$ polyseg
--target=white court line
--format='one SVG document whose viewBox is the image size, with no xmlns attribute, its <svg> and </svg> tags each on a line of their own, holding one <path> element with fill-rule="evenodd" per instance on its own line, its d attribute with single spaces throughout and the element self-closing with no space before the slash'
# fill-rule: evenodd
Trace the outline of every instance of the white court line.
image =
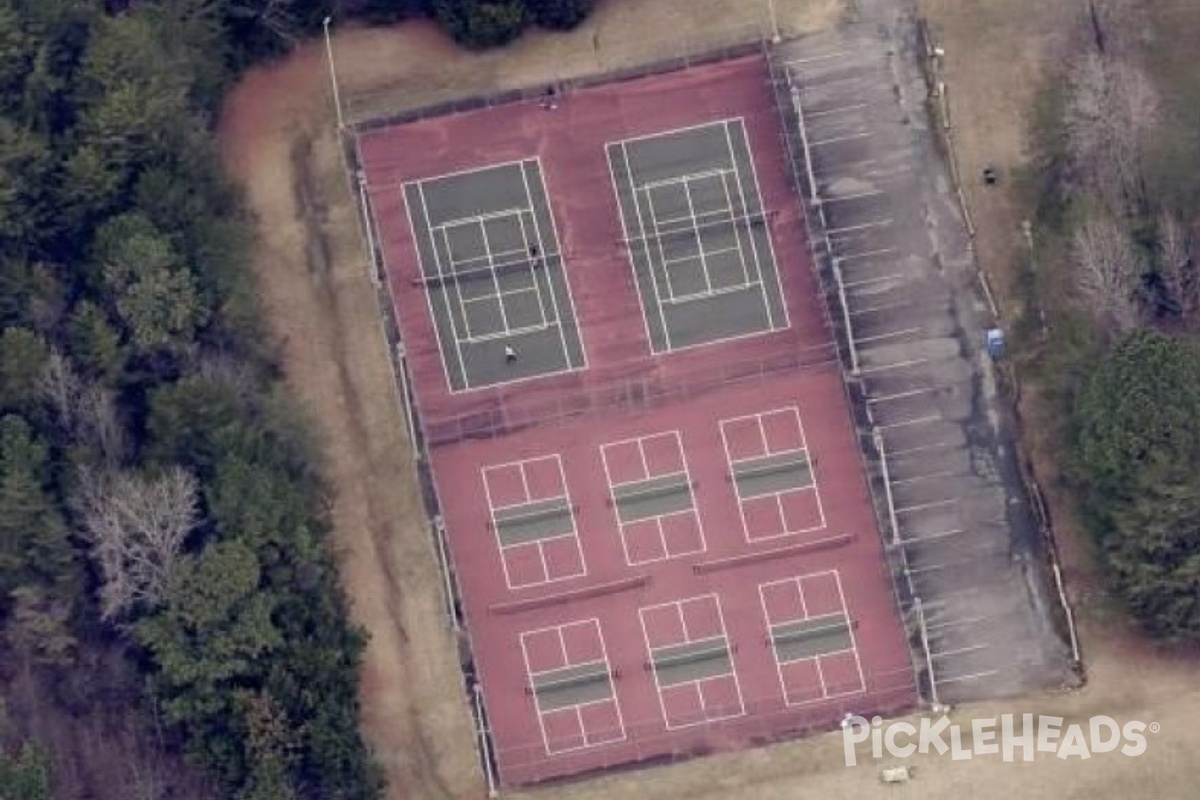
<svg viewBox="0 0 1200 800">
<path fill-rule="evenodd" d="M 962 447 L 964 443 L 958 442 L 943 442 L 917 446 L 910 448 L 903 449 L 895 452 L 888 451 L 887 458 L 891 461 L 901 458 L 908 457 L 925 453 L 929 451 L 951 448 Z"/>
<path fill-rule="evenodd" d="M 654 679 L 665 726 L 669 730 L 678 730 L 721 720 L 745 716 L 745 703 L 733 657 L 733 648 L 727 630 L 719 597 L 715 592 L 652 605 L 639 607 L 639 617 Z M 679 686 L 692 686 L 696 692 L 704 718 L 693 722 L 672 725 L 667 713 L 662 688 L 654 661 L 655 652 L 668 648 L 718 638 L 714 636 L 693 639 L 687 628 L 687 618 L 683 610 L 684 603 L 692 603 L 710 599 L 717 613 L 721 639 L 729 655 L 730 671 L 721 675 L 673 684 L 671 688 Z M 684 633 L 685 641 L 674 645 L 661 645 L 657 647 L 652 645 L 645 622 L 646 611 L 674 607 Z M 737 691 L 739 707 L 738 712 L 717 717 L 709 717 L 704 702 L 704 696 L 700 686 L 701 682 L 721 679 L 732 676 Z"/>
<path fill-rule="evenodd" d="M 753 147 L 744 119 L 739 117 L 736 121 L 745 143 L 749 161 L 750 175 L 764 220 L 764 232 L 774 276 L 774 284 L 783 317 L 783 325 L 773 325 L 772 330 L 786 329 L 790 327 L 790 319 L 787 301 L 782 285 L 781 272 L 782 268 L 776 256 L 771 226 L 765 221 L 769 219 L 766 205 L 761 192 L 761 186 L 758 176 Z M 728 123 L 726 126 L 727 142 L 732 143 Z M 739 175 L 738 182 L 739 189 L 741 189 L 740 174 L 735 163 L 735 175 Z M 763 281 L 760 264 L 759 279 Z"/>
<path fill-rule="evenodd" d="M 439 279 L 446 279 L 446 274 L 442 267 L 440 254 L 437 241 L 429 214 L 427 201 L 425 195 L 423 182 L 417 182 L 417 188 L 432 250 L 434 254 L 435 266 Z M 454 340 L 455 350 L 460 367 L 464 388 L 470 388 L 470 381 L 465 365 L 461 344 L 461 340 L 447 294 L 443 290 L 443 299 Z M 464 310 L 464 324 L 467 325 L 469 336 L 469 323 L 466 319 Z M 436 318 L 433 323 L 436 329 Z M 426 292 L 427 297 L 432 293 Z"/>
<path fill-rule="evenodd" d="M 672 305 L 681 305 L 692 302 L 708 299 L 727 294 L 742 292 L 746 291 L 750 288 L 763 285 L 759 282 L 752 282 L 742 285 L 736 285 L 723 287 L 709 291 L 700 291 L 673 297 L 667 304 Z M 726 341 L 726 339 L 707 341 L 701 344 L 713 344 Z M 673 352 L 685 348 L 674 348 Z"/>
<path fill-rule="evenodd" d="M 675 429 L 601 444 L 601 457 L 614 515 L 616 520 L 627 565 L 637 566 L 664 561 L 682 556 L 708 552 L 703 524 L 692 488 L 691 476 L 680 432 Z M 627 523 L 621 520 L 617 497 L 617 489 L 656 479 L 683 476 L 690 501 L 690 508 L 662 514 L 648 516 Z M 690 515 L 695 522 L 701 548 L 672 553 L 668 547 L 663 526 L 664 518 Z M 644 443 L 650 439 L 673 437 L 682 468 L 677 471 L 651 475 L 648 468 Z M 614 483 L 608 461 L 608 448 L 632 444 L 636 444 L 641 462 L 643 478 Z M 652 521 L 656 524 L 663 556 L 656 558 L 645 558 L 634 560 L 631 555 L 626 531 L 634 526 Z"/>
<path fill-rule="evenodd" d="M 917 544 L 963 534 L 967 532 L 967 529 L 958 528 L 920 536 L 915 536 L 905 537 L 900 539 L 900 545 Z"/>
<path fill-rule="evenodd" d="M 448 228 L 453 227 L 461 227 L 478 222 L 488 221 L 499 218 L 517 215 L 528 209 L 517 207 L 508 207 L 508 208 L 486 211 L 482 213 L 464 217 L 459 217 L 446 220 L 438 224 L 438 227 Z M 439 180 L 435 177 L 434 181 Z"/>
<path fill-rule="evenodd" d="M 546 302 L 536 275 L 533 270 L 531 261 L 530 272 L 530 277 L 533 282 L 533 288 L 536 292 L 538 306 L 544 323 L 548 323 Z M 521 235 L 525 256 L 530 258 L 530 246 L 529 233 L 526 226 L 524 213 L 518 216 L 518 225 Z M 547 259 L 552 256 L 544 253 L 539 249 L 539 259 Z M 530 211 L 530 216 L 536 227 L 536 216 Z M 555 306 L 554 316 L 561 326 L 561 320 L 557 320 L 558 314 Z M 550 285 L 551 298 L 553 301 L 553 287 Z M 542 243 L 540 241 L 537 246 L 541 247 Z"/>
<path fill-rule="evenodd" d="M 842 287 L 847 290 L 906 278 L 905 274 L 895 273 L 847 282 L 843 282 Z"/>
<path fill-rule="evenodd" d="M 617 184 L 613 162 L 615 158 L 613 154 L 612 144 L 606 144 L 606 160 L 613 192 L 613 200 L 616 206 L 616 215 L 620 223 L 622 232 L 622 240 L 627 243 L 630 241 L 629 230 L 619 188 Z M 641 312 L 646 341 L 651 353 L 655 353 L 649 322 L 649 312 L 638 281 L 637 268 L 632 247 L 626 247 L 634 280 L 634 290 Z M 637 191 L 633 185 L 633 176 L 629 174 L 629 185 L 631 192 Z"/>
<path fill-rule="evenodd" d="M 886 193 L 881 190 L 869 190 L 841 195 L 831 195 L 827 194 L 821 197 L 822 204 L 827 205 L 834 203 L 850 201 L 870 197 L 883 195 Z"/>
<path fill-rule="evenodd" d="M 662 266 L 663 277 L 666 288 L 666 297 L 659 296 L 657 299 L 660 304 L 673 302 L 675 294 L 671 276 L 671 271 L 667 268 L 668 260 L 665 254 L 664 239 L 658 225 L 657 213 L 655 209 L 653 192 L 643 186 L 638 189 L 645 192 L 646 203 L 650 216 L 650 224 L 653 235 L 653 239 L 659 253 L 659 262 Z M 652 262 L 650 266 L 653 272 L 654 266 Z M 657 281 L 655 281 L 656 291 L 657 295 Z"/>
<path fill-rule="evenodd" d="M 523 334 L 540 332 L 556 326 L 552 324 L 546 324 L 536 325 L 524 326 L 471 337 L 462 341 L 473 344 L 502 339 L 509 339 L 514 336 Z M 545 375 L 540 374 L 535 377 L 545 377 Z"/>
<path fill-rule="evenodd" d="M 913 359 L 889 364 L 863 368 L 859 369 L 859 375 L 870 374 L 915 366 L 928 363 L 928 359 Z"/>
<path fill-rule="evenodd" d="M 729 160 L 733 171 L 738 197 L 744 213 L 749 211 L 748 199 L 741 178 L 741 173 L 732 139 L 730 121 L 726 120 L 723 125 Z M 756 239 L 752 231 L 748 231 L 750 240 L 755 272 L 761 289 L 760 294 L 764 310 L 771 325 L 771 330 L 777 329 L 763 278 L 763 264 L 761 260 Z M 765 223 L 766 215 L 766 206 L 761 194 L 756 173 L 754 172 L 753 153 L 743 119 L 739 117 L 735 120 L 738 124 L 750 157 L 751 179 L 754 184 L 759 210 L 764 216 L 764 227 L 769 249 L 771 245 L 771 234 L 769 226 Z M 771 248 L 770 254 L 776 273 L 776 285 L 779 290 L 780 304 L 784 309 L 786 328 L 786 303 L 782 301 L 783 296 L 778 274 L 779 268 Z"/>
<path fill-rule="evenodd" d="M 886 247 L 838 256 L 838 260 L 843 264 L 847 262 L 861 259 L 883 255 L 891 255 L 898 252 L 898 248 L 894 247 Z"/>
<path fill-rule="evenodd" d="M 868 107 L 870 104 L 865 102 L 861 102 L 833 108 L 812 111 L 805 109 L 804 114 L 806 119 L 858 110 Z"/>
<path fill-rule="evenodd" d="M 499 308 L 501 320 L 506 334 L 511 329 L 508 323 L 507 315 L 499 282 L 499 277 L 495 269 L 496 265 L 485 226 L 482 220 L 478 222 L 483 242 L 488 258 L 488 266 L 491 272 L 492 281 Z M 443 227 L 443 235 L 447 241 L 447 247 L 449 251 L 448 235 Z M 461 292 L 460 293 L 460 303 L 462 303 Z M 468 334 L 470 325 L 468 320 Z M 455 281 L 457 288 L 459 282 Z M 451 266 L 453 270 L 453 259 Z"/>
<path fill-rule="evenodd" d="M 848 51 L 836 51 L 831 53 L 821 55 L 789 60 L 783 62 L 783 66 L 786 68 L 796 64 L 803 64 L 826 60 L 842 58 L 847 57 L 852 54 Z"/>
<path fill-rule="evenodd" d="M 537 165 L 538 173 L 542 175 L 540 160 L 535 158 L 522 163 L 520 171 L 534 227 L 534 232 L 538 242 L 540 255 L 547 270 L 549 268 L 547 248 L 537 217 L 525 164 L 531 161 Z M 551 298 L 555 319 L 558 325 L 564 360 L 568 365 L 573 365 L 573 360 L 566 340 L 564 328 L 561 324 L 561 317 L 555 296 L 552 275 L 547 271 L 546 277 L 550 287 Z M 561 275 L 569 296 L 570 292 L 569 286 L 566 282 L 566 273 L 565 258 L 558 252 Z M 549 208 L 549 195 L 546 189 L 543 177 L 543 193 L 547 203 L 547 207 L 553 225 L 553 210 Z M 557 238 L 557 231 L 554 251 L 561 251 L 561 243 Z M 536 274 L 531 275 L 536 284 L 537 278 Z"/>
<path fill-rule="evenodd" d="M 957 505 L 959 502 L 959 498 L 952 498 L 944 500 L 935 501 L 913 505 L 901 508 L 895 508 L 894 510 L 897 515 L 902 514 L 949 506 Z"/>
<path fill-rule="evenodd" d="M 700 263 L 704 277 L 707 292 L 711 295 L 713 289 L 713 285 L 707 262 L 703 239 L 700 233 L 699 222 L 696 216 L 695 207 L 691 192 L 691 179 L 684 181 L 683 186 L 692 225 L 692 229 L 696 239 Z"/>
<path fill-rule="evenodd" d="M 950 387 L 944 386 L 930 386 L 928 387 L 922 387 L 912 390 L 867 398 L 866 402 L 869 404 L 876 404 L 904 399 L 911 397 L 934 393 Z"/>
<path fill-rule="evenodd" d="M 884 218 L 875 221 L 838 228 L 833 228 L 826 230 L 826 236 L 836 236 L 844 233 L 867 229 L 890 226 L 893 222 L 893 218 Z"/>
<path fill-rule="evenodd" d="M 960 475 L 962 473 L 951 470 L 946 470 L 937 472 L 905 478 L 897 479 L 893 479 L 890 481 L 893 487 L 901 485 L 906 485 L 919 482 L 938 479 Z"/>
<path fill-rule="evenodd" d="M 738 503 L 745 538 L 747 542 L 753 543 L 806 533 L 826 528 L 828 523 L 824 511 L 815 464 L 808 446 L 802 418 L 797 406 L 792 405 L 719 420 L 719 426 L 734 493 Z M 809 468 L 812 483 L 806 487 L 743 497 L 733 475 L 735 465 L 776 455 L 785 455 L 793 453 L 803 453 Z M 785 529 L 781 533 L 757 536 L 751 536 L 745 513 L 745 502 L 774 496 Z M 759 437 L 764 449 L 761 455 L 747 457 L 735 460 L 731 457 L 725 425 L 754 419 L 759 429 Z M 783 497 L 788 494 L 804 492 L 812 490 L 816 501 L 820 524 L 803 528 L 790 529 L 784 510 Z M 801 447 L 788 449 L 772 449 L 765 430 L 764 417 L 788 412 L 792 413 L 801 438 Z"/>
<path fill-rule="evenodd" d="M 497 548 L 507 587 L 511 590 L 534 587 L 586 576 L 588 572 L 586 560 L 580 540 L 574 506 L 564 471 L 561 454 L 555 453 L 530 458 L 480 466 L 481 477 L 489 510 L 489 520 Z M 531 504 L 531 503 L 562 499 L 566 503 L 571 523 L 571 531 L 542 539 L 509 545 L 505 545 L 500 539 L 499 528 L 496 513 Z M 507 551 L 532 546 L 537 546 L 546 580 L 513 585 L 505 556 Z M 572 538 L 579 555 L 580 571 L 550 579 L 543 543 L 566 538 Z M 489 472 L 516 467 L 520 474 L 525 500 L 500 506 L 495 506 L 488 480 Z M 530 463 L 553 460 L 558 470 L 562 493 L 533 499 L 530 491 L 526 469 Z"/>
<path fill-rule="evenodd" d="M 598 618 L 591 617 L 559 625 L 524 631 L 519 636 L 526 673 L 527 685 L 534 702 L 536 714 L 546 753 L 550 755 L 572 752 L 596 746 L 624 741 L 627 735 L 614 681 L 605 638 Z M 553 630 L 557 633 L 563 658 L 564 668 L 583 666 L 594 663 L 603 663 L 607 675 L 612 696 L 609 700 L 594 701 L 553 710 L 549 712 L 543 711 L 534 685 L 535 677 L 557 670 L 532 671 L 526 639 L 531 636 Z M 615 707 L 620 728 L 620 738 L 594 744 L 589 743 L 587 732 L 583 725 L 579 708 L 610 701 Z M 570 663 L 566 656 L 564 629 L 585 625 L 590 623 L 601 645 L 602 661 Z M 584 744 L 573 747 L 552 748 L 545 726 L 544 718 L 546 714 L 565 711 L 569 708 L 575 710 L 580 724 L 580 732 Z"/>
<path fill-rule="evenodd" d="M 699 130 L 720 125 L 741 118 L 735 117 L 712 120 L 699 123 L 687 125 L 670 129 L 657 131 L 647 134 L 624 138 L 614 143 L 621 144 L 669 137 L 676 134 Z M 613 143 L 608 141 L 606 147 Z"/>
<path fill-rule="evenodd" d="M 462 177 L 495 170 L 499 170 L 521 164 L 529 159 L 514 159 L 445 173 L 418 181 L 421 183 L 432 183 L 448 179 Z"/>
<path fill-rule="evenodd" d="M 536 164 L 543 195 L 546 199 L 551 232 L 555 240 L 555 255 L 559 260 L 559 274 L 562 280 L 571 314 L 573 329 L 578 340 L 581 360 L 575 369 L 586 369 L 588 364 L 587 350 L 584 338 L 584 326 L 580 324 L 574 301 L 574 297 L 569 277 L 563 243 L 559 233 L 551 202 L 551 198 L 545 173 L 541 165 L 540 157 L 532 159 Z M 554 285 L 548 274 L 552 300 L 554 299 Z M 555 313 L 561 323 L 561 315 L 555 300 Z M 530 212 L 536 223 L 536 213 L 531 207 Z M 574 363 L 568 358 L 568 364 Z"/>
<path fill-rule="evenodd" d="M 685 184 L 689 181 L 712 177 L 720 176 L 729 172 L 729 169 L 718 167 L 714 167 L 708 169 L 677 176 L 651 181 L 641 184 L 643 188 L 650 189 L 668 186 L 677 185 L 681 183 Z M 686 217 L 679 217 L 680 221 L 688 218 Z"/>
<path fill-rule="evenodd" d="M 781 661 L 772 641 L 771 648 L 785 703 L 789 708 L 862 693 L 866 688 L 861 661 L 854 632 L 854 626 L 849 614 L 838 569 L 832 569 L 759 584 L 758 588 L 761 606 L 769 633 L 773 626 L 834 615 L 839 612 L 814 616 L 809 614 L 804 594 L 804 581 L 833 576 L 837 588 L 842 618 L 846 624 L 851 644 L 849 648 L 820 655 Z M 814 660 L 822 690 L 822 697 L 792 702 L 789 697 L 787 685 L 783 677 L 782 665 Z M 824 679 L 821 658 L 853 653 L 860 684 L 857 689 L 830 694 Z M 773 619 L 767 609 L 764 590 L 771 586 L 793 584 L 798 592 L 804 616 L 800 618 Z"/>
<path fill-rule="evenodd" d="M 686 450 L 683 446 L 681 435 L 675 431 L 676 444 L 678 448 L 688 491 L 692 506 L 691 512 L 695 520 L 700 541 L 700 549 L 695 551 L 687 551 L 678 555 L 684 555 L 696 553 L 707 553 L 708 549 L 704 529 L 703 521 L 700 514 L 692 488 L 693 484 Z M 661 516 L 659 522 L 661 530 Z"/>
<path fill-rule="evenodd" d="M 916 333 L 920 333 L 923 329 L 922 327 L 912 327 L 890 332 L 863 337 L 856 337 L 855 340 L 856 345 L 861 345 L 909 336 Z"/>
<path fill-rule="evenodd" d="M 970 645 L 954 649 L 931 653 L 931 657 L 936 659 L 950 657 L 972 652 L 976 652 L 983 649 L 987 649 L 989 645 L 985 643 L 983 644 Z"/>
<path fill-rule="evenodd" d="M 733 228 L 743 275 L 743 285 L 750 286 L 750 277 L 745 256 L 746 247 L 743 241 L 743 236 L 741 228 L 737 223 L 733 208 L 733 202 L 729 187 L 728 177 L 731 173 L 727 171 L 721 175 L 721 184 L 726 200 L 726 204 Z M 752 234 L 747 230 L 747 235 L 752 239 Z M 761 282 L 761 271 L 758 278 Z"/>
<path fill-rule="evenodd" d="M 425 299 L 430 318 L 430 323 L 433 330 L 439 356 L 439 361 L 442 365 L 448 391 L 454 393 L 455 391 L 440 333 L 437 316 L 435 312 L 431 292 L 424 291 Z M 419 238 L 416 231 L 416 224 L 414 218 L 414 209 L 409 202 L 407 188 L 410 184 L 402 184 L 400 193 L 405 205 L 406 214 L 413 248 L 417 257 L 417 262 L 422 278 L 426 277 L 426 266 L 423 262 L 418 244 Z M 429 232 L 428 240 L 431 246 L 436 246 L 432 236 L 428 212 L 424 205 L 424 198 L 421 194 L 423 216 L 425 223 L 425 230 Z M 391 285 L 392 281 L 389 276 L 389 286 L 394 298 L 395 290 Z M 465 369 L 462 370 L 464 383 L 466 383 Z M 418 187 L 420 182 L 415 182 Z"/>
<path fill-rule="evenodd" d="M 936 679 L 938 684 L 943 684 L 971 680 L 975 680 L 999 674 L 999 670 L 987 670 L 980 672 L 950 677 L 948 678 L 940 676 Z"/>
<path fill-rule="evenodd" d="M 654 292 L 654 298 L 663 328 L 662 333 L 666 350 L 671 351 L 670 331 L 665 316 L 662 299 L 662 294 L 659 289 L 655 268 L 646 236 L 645 221 L 642 215 L 640 202 L 638 198 L 639 187 L 635 179 L 626 143 L 621 141 L 620 146 L 627 173 L 634 205 L 635 214 L 637 218 L 639 231 L 643 238 L 643 249 L 647 262 L 647 267 L 650 273 L 652 287 Z M 636 261 L 631 258 L 636 282 L 637 278 L 637 268 Z M 651 339 L 650 342 L 651 350 L 656 352 Z"/>
<path fill-rule="evenodd" d="M 832 137 L 820 140 L 809 141 L 810 147 L 816 147 L 833 144 L 846 141 L 851 141 L 872 137 L 872 132 L 865 132 Z"/>
<path fill-rule="evenodd" d="M 934 422 L 941 420 L 943 417 L 937 414 L 913 418 L 898 422 L 883 424 L 877 424 L 875 427 L 881 430 L 891 429 Z"/>
</svg>

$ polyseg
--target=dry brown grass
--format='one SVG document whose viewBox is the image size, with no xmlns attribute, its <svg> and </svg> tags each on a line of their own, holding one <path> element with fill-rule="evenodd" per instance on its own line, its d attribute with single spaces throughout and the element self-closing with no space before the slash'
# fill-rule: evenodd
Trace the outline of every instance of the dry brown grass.
<svg viewBox="0 0 1200 800">
<path fill-rule="evenodd" d="M 313 44 L 280 65 L 252 72 L 230 96 L 219 133 L 228 170 L 244 186 L 261 231 L 255 265 L 267 316 L 283 347 L 288 379 L 324 433 L 344 580 L 353 600 L 355 618 L 371 632 L 363 683 L 363 729 L 385 764 L 393 798 L 475 797 L 483 792 L 468 714 L 457 676 L 455 644 L 445 625 L 435 564 L 352 203 L 337 154 L 323 51 Z M 958 711 L 958 715 L 1030 711 L 1083 719 L 1094 713 L 1159 722 L 1164 728 L 1140 760 L 1106 754 L 1081 765 L 1046 757 L 1018 767 L 993 758 L 964 762 L 918 757 L 916 782 L 887 790 L 896 798 L 1108 798 L 1193 796 L 1189 757 L 1200 741 L 1192 721 L 1200 706 L 1188 659 L 1150 652 L 1108 618 L 1085 614 L 1085 638 L 1092 682 L 1081 692 Z M 618 61 L 659 58 L 672 40 L 722 34 L 744 23 L 762 24 L 762 10 L 741 0 L 608 0 L 582 29 L 567 37 L 533 32 L 504 53 L 467 54 L 454 49 L 431 25 L 413 24 L 386 30 L 349 30 L 334 38 L 347 105 L 358 115 L 388 111 L 618 66 Z M 1052 58 L 1075 4 L 1030 0 L 921 0 L 949 52 L 947 66 L 965 176 L 977 175 L 984 162 L 1009 170 L 1021 162 L 1023 115 L 1042 66 Z M 528 793 L 582 800 L 601 797 L 798 799 L 858 796 L 879 791 L 873 763 L 846 770 L 837 735 L 646 771 L 635 771 Z M 1014 256 L 1021 213 L 1005 191 L 988 192 L 969 180 L 967 192 L 978 217 L 980 258 L 1003 286 Z M 789 34 L 830 25 L 842 14 L 842 0 L 778 0 L 783 25 Z"/>
</svg>

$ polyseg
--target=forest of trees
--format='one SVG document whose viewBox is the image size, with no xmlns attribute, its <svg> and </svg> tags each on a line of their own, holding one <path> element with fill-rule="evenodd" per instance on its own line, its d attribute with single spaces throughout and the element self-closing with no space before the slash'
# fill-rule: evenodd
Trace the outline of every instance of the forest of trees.
<svg viewBox="0 0 1200 800">
<path fill-rule="evenodd" d="M 1200 218 L 1200 78 L 1182 53 L 1191 46 L 1165 12 L 1130 0 L 1093 0 L 1061 74 L 1047 86 L 1031 118 L 1034 155 L 1027 187 L 1029 204 L 1036 208 L 1040 270 L 1031 279 L 1030 306 L 1046 309 L 1039 333 L 1036 314 L 1025 316 L 1027 339 L 1037 339 L 1044 394 L 1058 398 L 1049 413 L 1066 421 L 1064 469 L 1115 595 L 1152 634 L 1200 639 L 1200 424 L 1200 265 L 1197 247 Z M 1158 30 L 1154 50 L 1145 46 L 1147 30 Z"/>
<path fill-rule="evenodd" d="M 560 29 L 577 24 L 591 5 L 584 0 L 0 0 L 0 799 L 65 797 L 370 800 L 382 794 L 382 775 L 358 732 L 358 669 L 365 635 L 351 624 L 329 544 L 330 525 L 318 450 L 284 386 L 258 310 L 248 260 L 254 232 L 237 196 L 220 174 L 210 130 L 223 93 L 248 64 L 285 53 L 292 44 L 319 31 L 325 15 L 377 21 L 430 13 L 463 43 L 478 46 L 506 42 L 531 23 Z"/>
</svg>

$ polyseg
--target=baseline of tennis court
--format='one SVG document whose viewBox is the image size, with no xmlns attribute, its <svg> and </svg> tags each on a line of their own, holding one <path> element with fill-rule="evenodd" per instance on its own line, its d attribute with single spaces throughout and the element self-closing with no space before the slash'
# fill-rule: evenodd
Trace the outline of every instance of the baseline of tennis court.
<svg viewBox="0 0 1200 800">
<path fill-rule="evenodd" d="M 579 541 L 574 512 L 559 455 L 550 455 L 531 459 L 483 466 L 483 485 L 489 510 L 491 528 L 496 538 L 506 582 L 510 589 L 524 588 L 583 576 L 588 573 Z"/>
<path fill-rule="evenodd" d="M 838 570 L 831 570 L 763 584 L 759 588 L 763 611 L 768 624 L 770 643 L 785 701 L 790 706 L 802 705 L 860 693 L 866 688 L 852 624 L 847 610 Z"/>
<path fill-rule="evenodd" d="M 751 542 L 810 532 L 825 529 L 826 522 L 817 482 L 816 467 L 810 456 L 799 411 L 793 406 L 721 420 L 720 425 L 730 479 L 737 497 L 745 536 Z"/>
<path fill-rule="evenodd" d="M 606 149 L 630 263 L 633 269 L 652 353 L 662 353 L 787 328 L 788 322 L 770 231 L 768 212 L 762 198 L 744 120 L 738 117 L 610 143 Z"/>
<path fill-rule="evenodd" d="M 717 594 L 708 594 L 640 608 L 639 613 L 649 655 L 648 667 L 653 673 L 665 724 L 669 731 L 740 716 L 745 713 L 745 705 L 733 661 L 733 654 Z"/>
<path fill-rule="evenodd" d="M 579 369 L 587 366 L 573 301 L 564 273 L 565 265 L 538 158 L 407 182 L 403 191 L 422 274 L 412 288 L 426 292 L 447 379 L 453 393 Z"/>
</svg>

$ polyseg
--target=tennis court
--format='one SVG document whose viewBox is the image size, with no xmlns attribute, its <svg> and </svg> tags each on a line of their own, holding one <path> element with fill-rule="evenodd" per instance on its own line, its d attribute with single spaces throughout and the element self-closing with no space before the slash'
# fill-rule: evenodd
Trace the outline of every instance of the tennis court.
<svg viewBox="0 0 1200 800">
<path fill-rule="evenodd" d="M 624 242 L 636 281 L 652 352 L 662 353 L 785 328 L 788 324 L 770 232 L 770 217 L 762 199 L 744 120 L 738 117 L 609 143 L 606 149 L 624 232 Z"/>
<path fill-rule="evenodd" d="M 426 291 L 450 391 L 458 392 L 584 368 L 585 358 L 571 295 L 563 274 L 565 266 L 538 159 L 519 161 L 405 183 L 404 193 L 422 275 L 413 280 L 416 289 Z"/>
<path fill-rule="evenodd" d="M 834 729 L 846 713 L 882 713 L 911 706 L 915 680 L 887 574 L 842 379 L 794 193 L 766 63 L 757 56 L 564 92 L 553 109 L 537 102 L 500 104 L 375 130 L 360 142 L 398 325 L 437 502 L 433 527 L 444 558 L 449 611 L 460 623 L 483 755 L 499 786 L 517 786 L 642 762 L 651 763 L 765 743 L 806 731 Z"/>
<path fill-rule="evenodd" d="M 743 531 L 750 542 L 822 530 L 825 526 L 825 517 L 817 484 L 816 468 L 810 457 L 800 414 L 795 406 L 721 420 L 722 441 L 742 520 Z"/>
<path fill-rule="evenodd" d="M 782 692 L 789 706 L 803 705 L 861 693 L 865 687 L 861 663 L 838 571 L 833 570 L 760 585 L 759 589 L 764 615 L 768 623 L 770 641 Z"/>
</svg>

